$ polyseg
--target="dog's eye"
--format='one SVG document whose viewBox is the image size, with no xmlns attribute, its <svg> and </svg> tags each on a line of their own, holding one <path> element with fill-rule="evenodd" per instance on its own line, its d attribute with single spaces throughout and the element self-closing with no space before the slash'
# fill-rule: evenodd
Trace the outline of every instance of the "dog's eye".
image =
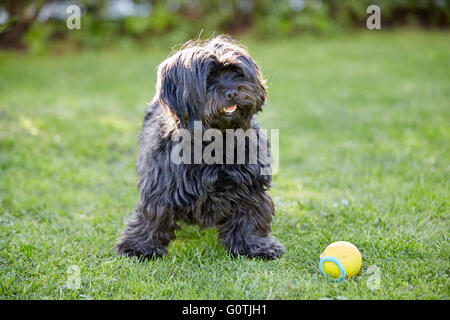
<svg viewBox="0 0 450 320">
<path fill-rule="evenodd" d="M 221 71 L 219 75 L 221 77 L 236 80 L 242 78 L 243 78 L 243 74 L 239 72 L 235 71 L 227 70 L 223 71 Z"/>
<path fill-rule="evenodd" d="M 216 70 L 212 70 L 208 73 L 207 78 L 207 83 L 210 84 L 214 83 L 218 77 L 218 74 Z"/>
<path fill-rule="evenodd" d="M 224 69 L 220 70 L 220 71 L 218 75 L 221 77 L 223 77 L 229 74 L 231 72 L 227 69 Z"/>
<path fill-rule="evenodd" d="M 208 71 L 208 78 L 213 77 L 217 75 L 217 71 L 213 69 L 212 69 Z"/>
</svg>

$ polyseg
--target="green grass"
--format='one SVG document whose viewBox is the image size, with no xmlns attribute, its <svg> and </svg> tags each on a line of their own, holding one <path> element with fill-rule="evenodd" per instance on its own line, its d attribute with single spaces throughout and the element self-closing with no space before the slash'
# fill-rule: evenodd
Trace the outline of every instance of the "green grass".
<svg viewBox="0 0 450 320">
<path fill-rule="evenodd" d="M 269 80 L 269 101 L 259 119 L 264 128 L 280 130 L 280 171 L 275 175 L 271 194 L 277 207 L 272 232 L 286 246 L 287 254 L 277 261 L 265 261 L 228 257 L 214 230 L 183 226 L 163 259 L 142 263 L 115 255 L 114 245 L 138 197 L 134 164 L 137 152 L 137 138 L 146 104 L 154 95 L 155 67 L 170 52 L 161 48 L 117 49 L 59 56 L 41 56 L 1 53 L 0 61 L 0 299 L 282 299 L 449 299 L 450 249 L 449 245 L 450 47 L 449 33 L 381 32 L 360 33 L 320 39 L 305 38 L 266 42 L 244 41 Z M 327 281 L 318 270 L 319 255 L 328 244 L 338 240 L 349 240 L 360 249 L 364 260 L 360 274 L 353 279 L 336 283 Z M 72 265 L 80 267 L 81 287 L 75 290 L 67 286 Z M 370 290 L 369 266 L 378 266 L 381 272 L 379 288 Z"/>
</svg>

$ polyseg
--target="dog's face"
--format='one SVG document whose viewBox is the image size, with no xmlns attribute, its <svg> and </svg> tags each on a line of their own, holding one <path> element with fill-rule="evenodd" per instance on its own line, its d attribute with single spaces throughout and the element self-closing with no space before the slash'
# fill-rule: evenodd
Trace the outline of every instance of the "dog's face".
<svg viewBox="0 0 450 320">
<path fill-rule="evenodd" d="M 251 120 L 254 114 L 261 110 L 267 96 L 263 78 L 258 67 L 246 50 L 231 41 L 218 37 L 201 44 L 197 43 L 189 43 L 182 49 L 167 59 L 159 66 L 156 98 L 163 108 L 165 116 L 172 118 L 182 127 L 191 128 L 193 121 L 202 121 L 204 127 L 222 130 L 226 129 L 249 128 Z"/>
<path fill-rule="evenodd" d="M 249 121 L 256 112 L 260 111 L 265 99 L 265 92 L 260 84 L 253 79 L 248 78 L 239 66 L 224 66 L 219 64 L 211 69 L 207 81 L 207 99 L 204 119 L 209 127 L 220 129 L 237 128 L 244 128 L 248 127 Z"/>
</svg>

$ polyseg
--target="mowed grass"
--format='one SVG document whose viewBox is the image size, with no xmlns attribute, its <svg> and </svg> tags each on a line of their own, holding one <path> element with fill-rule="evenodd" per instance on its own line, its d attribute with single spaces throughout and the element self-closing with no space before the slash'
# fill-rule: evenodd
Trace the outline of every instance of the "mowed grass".
<svg viewBox="0 0 450 320">
<path fill-rule="evenodd" d="M 244 41 L 268 78 L 269 99 L 263 113 L 257 116 L 265 129 L 279 129 L 279 169 L 270 192 L 277 207 L 272 232 L 287 248 L 287 254 L 275 262 L 229 257 L 213 229 L 204 230 L 183 225 L 164 258 L 146 262 L 116 256 L 114 246 L 137 199 L 135 164 L 138 135 L 146 104 L 154 94 L 156 67 L 168 53 L 169 49 L 148 47 L 66 54 L 61 56 L 38 56 L 7 53 L 0 56 L 0 299 L 403 299 L 449 299 L 449 239 L 450 45 L 448 33 L 392 32 L 381 31 L 350 34 L 332 38 L 302 38 L 268 42 Z M 336 283 L 326 280 L 318 270 L 319 255 L 327 245 L 338 240 L 350 241 L 360 249 L 363 259 L 361 271 L 355 278 Z M 81 280 L 78 290 L 76 286 L 77 269 Z"/>
</svg>

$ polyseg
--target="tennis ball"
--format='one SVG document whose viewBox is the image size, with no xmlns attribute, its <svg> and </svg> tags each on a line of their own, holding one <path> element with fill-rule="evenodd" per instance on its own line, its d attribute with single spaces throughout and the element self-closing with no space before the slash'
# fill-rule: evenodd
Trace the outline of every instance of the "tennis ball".
<svg viewBox="0 0 450 320">
<path fill-rule="evenodd" d="M 339 241 L 331 244 L 324 250 L 320 257 L 319 267 L 322 273 L 328 278 L 336 280 L 341 280 L 344 278 L 350 278 L 356 275 L 360 269 L 362 262 L 361 254 L 356 246 L 349 242 L 343 241 Z"/>
</svg>

